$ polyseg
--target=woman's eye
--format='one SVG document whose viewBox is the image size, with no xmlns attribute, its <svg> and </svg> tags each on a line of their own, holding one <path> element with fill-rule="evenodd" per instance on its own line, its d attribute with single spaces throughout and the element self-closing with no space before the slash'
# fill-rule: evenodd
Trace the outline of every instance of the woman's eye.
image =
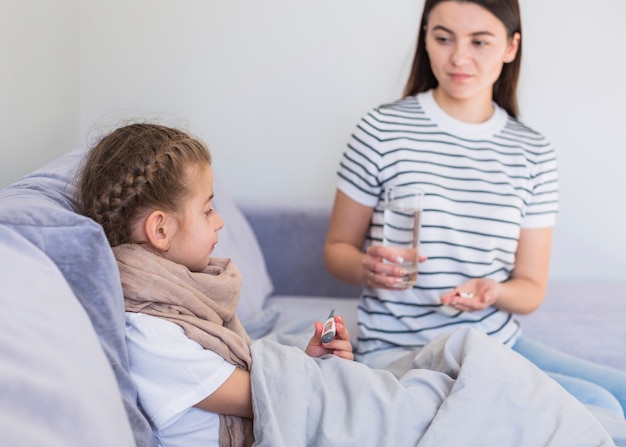
<svg viewBox="0 0 626 447">
<path fill-rule="evenodd" d="M 479 46 L 486 46 L 487 44 L 487 42 L 483 40 L 476 40 L 475 42 L 474 40 L 474 45 Z"/>
<path fill-rule="evenodd" d="M 209 217 L 212 213 L 213 215 L 214 210 L 213 209 L 209 209 L 209 210 L 205 212 L 206 217 Z"/>
<path fill-rule="evenodd" d="M 451 40 L 447 37 L 440 36 L 436 36 L 435 39 L 437 42 L 442 43 L 446 43 L 450 41 Z"/>
</svg>

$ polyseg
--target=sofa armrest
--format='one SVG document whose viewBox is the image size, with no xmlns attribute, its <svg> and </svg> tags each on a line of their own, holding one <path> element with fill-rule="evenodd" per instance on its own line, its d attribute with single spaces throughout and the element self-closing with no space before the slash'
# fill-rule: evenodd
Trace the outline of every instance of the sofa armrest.
<svg viewBox="0 0 626 447">
<path fill-rule="evenodd" d="M 326 270 L 323 260 L 323 247 L 329 222 L 331 206 L 329 203 L 299 203 L 297 204 L 243 204 L 239 205 L 255 233 L 264 256 L 268 271 L 273 282 L 275 295 L 291 295 L 345 297 L 357 297 L 361 291 L 360 287 L 348 285 L 332 277 Z"/>
</svg>

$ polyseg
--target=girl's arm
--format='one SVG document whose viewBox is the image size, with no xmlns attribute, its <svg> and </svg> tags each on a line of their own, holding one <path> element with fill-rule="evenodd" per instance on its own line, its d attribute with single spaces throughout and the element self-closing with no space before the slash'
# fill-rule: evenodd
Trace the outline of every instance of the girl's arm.
<svg viewBox="0 0 626 447">
<path fill-rule="evenodd" d="M 203 410 L 221 414 L 233 415 L 253 419 L 252 397 L 250 372 L 236 367 L 230 377 L 215 391 L 194 406 Z M 327 354 L 332 354 L 350 360 L 354 360 L 349 332 L 341 316 L 335 314 L 336 335 L 333 340 L 325 344 L 321 342 L 322 323 L 318 321 L 315 325 L 315 331 L 305 350 L 307 354 L 313 357 L 320 357 Z"/>
<path fill-rule="evenodd" d="M 250 419 L 253 419 L 251 384 L 250 372 L 236 367 L 231 375 L 217 390 L 194 406 L 203 410 L 221 414 L 238 416 Z"/>
</svg>

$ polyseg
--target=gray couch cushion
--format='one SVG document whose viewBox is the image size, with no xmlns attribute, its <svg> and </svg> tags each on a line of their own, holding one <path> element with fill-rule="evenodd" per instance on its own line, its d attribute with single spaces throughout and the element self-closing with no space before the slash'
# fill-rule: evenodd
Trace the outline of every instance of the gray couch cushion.
<svg viewBox="0 0 626 447">
<path fill-rule="evenodd" d="M 0 316 L 0 382 L 2 390 L 0 396 L 0 444 L 8 446 L 44 445 L 49 446 L 134 446 L 134 440 L 114 375 L 101 348 L 96 334 L 87 315 L 57 267 L 46 255 L 26 239 L 7 227 L 0 225 L 0 255 L 3 267 L 0 271 L 0 298 L 2 305 Z"/>
<path fill-rule="evenodd" d="M 24 177 L 0 191 L 0 223 L 15 231 L 43 251 L 60 270 L 89 317 L 116 377 L 130 423 L 138 446 L 154 446 L 155 442 L 150 426 L 138 408 L 136 389 L 128 374 L 128 358 L 124 338 L 124 316 L 123 299 L 117 266 L 108 243 L 100 226 L 91 220 L 75 213 L 71 199 L 75 190 L 72 182 L 83 151 L 75 150 L 44 167 Z M 99 404 L 94 401 L 94 409 Z"/>
</svg>

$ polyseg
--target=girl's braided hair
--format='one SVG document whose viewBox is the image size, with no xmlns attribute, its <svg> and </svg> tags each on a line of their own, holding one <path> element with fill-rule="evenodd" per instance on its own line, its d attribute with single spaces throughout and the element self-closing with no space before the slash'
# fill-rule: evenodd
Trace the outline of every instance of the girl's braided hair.
<svg viewBox="0 0 626 447">
<path fill-rule="evenodd" d="M 188 185 L 189 169 L 196 164 L 211 164 L 211 156 L 206 146 L 200 141 L 177 129 L 155 124 L 141 123 L 119 128 L 101 139 L 88 153 L 78 179 L 76 198 L 78 211 L 101 224 L 111 246 L 132 242 L 132 225 L 145 214 L 157 209 L 175 213 L 181 210 L 183 202 L 189 192 Z"/>
</svg>

